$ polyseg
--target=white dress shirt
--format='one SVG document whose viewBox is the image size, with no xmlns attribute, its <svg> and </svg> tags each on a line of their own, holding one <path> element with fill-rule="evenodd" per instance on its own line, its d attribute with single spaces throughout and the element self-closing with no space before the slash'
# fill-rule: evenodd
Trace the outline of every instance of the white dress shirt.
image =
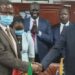
<svg viewBox="0 0 75 75">
<path fill-rule="evenodd" d="M 37 36 L 35 36 L 34 46 L 35 50 L 36 55 L 38 53 L 37 40 Z M 30 18 L 30 28 L 29 29 L 31 30 L 33 26 L 34 19 L 31 17 Z M 36 24 L 38 28 L 39 17 L 36 19 Z M 41 36 L 41 31 L 38 31 L 38 34 L 36 35 Z"/>
<path fill-rule="evenodd" d="M 29 29 L 31 30 L 33 26 L 34 19 L 30 17 L 30 28 Z M 38 26 L 39 16 L 36 20 L 36 22 L 37 28 Z"/>
<path fill-rule="evenodd" d="M 69 20 L 66 24 L 60 23 L 60 35 L 63 29 L 64 25 L 67 26 L 69 26 L 69 22 L 70 24 Z"/>
</svg>

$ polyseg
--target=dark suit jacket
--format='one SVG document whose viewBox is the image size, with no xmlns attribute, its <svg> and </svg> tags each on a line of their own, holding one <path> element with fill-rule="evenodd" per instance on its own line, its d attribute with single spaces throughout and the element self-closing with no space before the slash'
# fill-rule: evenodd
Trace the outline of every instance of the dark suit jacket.
<svg viewBox="0 0 75 75">
<path fill-rule="evenodd" d="M 50 46 L 52 46 L 53 41 L 53 37 L 51 29 L 51 25 L 48 23 L 49 22 L 44 19 L 39 17 L 38 30 L 42 32 L 42 35 L 41 36 L 37 36 L 37 44 L 38 52 L 40 60 L 42 60 L 42 58 L 46 55 L 49 50 Z M 28 31 L 30 26 L 30 18 L 28 18 L 24 20 L 25 30 L 26 31 Z"/>
<path fill-rule="evenodd" d="M 53 40 L 54 44 L 56 44 L 54 43 L 60 39 L 60 23 L 58 23 L 55 25 L 54 26 L 52 30 L 53 30 Z M 70 25 L 72 25 L 71 21 L 69 24 Z"/>
<path fill-rule="evenodd" d="M 54 25 L 53 29 L 52 27 L 53 33 L 53 43 L 56 44 L 54 43 L 60 39 L 60 34 L 61 36 L 60 31 L 60 23 L 56 23 L 58 24 Z M 64 57 L 64 50 L 63 53 L 58 56 L 56 60 L 53 61 L 55 62 L 60 62 L 60 59 L 63 55 Z M 71 21 L 69 24 L 70 25 L 72 25 Z"/>
<path fill-rule="evenodd" d="M 10 44 L 10 42 L 7 35 L 5 33 L 1 28 L 0 26 L 0 75 L 11 75 L 12 69 L 15 68 L 23 71 L 27 71 L 28 67 L 28 64 L 24 62 L 23 62 L 19 59 L 17 58 L 14 50 Z M 16 38 L 11 28 L 11 33 L 13 36 L 16 41 Z M 20 55 L 19 51 L 20 52 L 18 48 L 18 52 Z"/>
<path fill-rule="evenodd" d="M 65 28 L 64 29 L 62 33 L 58 42 L 56 42 L 56 43 L 52 49 L 48 52 L 47 56 L 43 59 L 42 64 L 44 68 L 48 68 L 46 67 L 59 55 L 62 51 L 64 47 L 65 49 L 65 53 L 64 66 L 65 75 L 75 75 L 75 34 L 74 36 L 75 32 L 75 25 L 71 25 Z"/>
</svg>

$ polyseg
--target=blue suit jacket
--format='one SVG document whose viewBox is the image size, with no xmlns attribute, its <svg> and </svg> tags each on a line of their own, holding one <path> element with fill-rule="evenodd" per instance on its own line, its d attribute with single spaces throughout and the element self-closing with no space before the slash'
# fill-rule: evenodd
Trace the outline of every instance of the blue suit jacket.
<svg viewBox="0 0 75 75">
<path fill-rule="evenodd" d="M 60 36 L 60 24 L 58 24 L 54 27 L 53 28 L 53 39 L 54 45 L 56 41 L 59 40 Z"/>
<path fill-rule="evenodd" d="M 37 44 L 38 52 L 40 60 L 42 60 L 45 55 L 46 55 L 49 50 L 50 46 L 52 46 L 53 42 L 53 36 L 51 28 L 51 25 L 48 23 L 49 22 L 42 18 L 39 18 L 38 29 L 38 30 L 42 32 L 42 35 L 41 36 L 37 36 Z M 26 31 L 28 31 L 30 26 L 30 18 L 28 18 L 24 20 L 25 30 Z"/>
<path fill-rule="evenodd" d="M 41 63 L 42 63 L 43 67 L 46 69 L 51 62 L 61 53 L 63 48 L 65 48 L 64 52 L 65 51 L 64 67 L 65 75 L 75 75 L 75 34 L 74 36 L 75 32 L 75 25 L 71 25 L 65 28 L 64 29 L 62 33 L 61 34 L 59 41 L 56 42 L 54 46 L 48 53 Z"/>
<path fill-rule="evenodd" d="M 54 43 L 60 39 L 60 23 L 58 23 L 54 26 L 56 27 L 53 27 L 53 40 L 54 44 L 56 44 Z M 71 21 L 69 24 L 70 25 L 72 25 Z"/>
<path fill-rule="evenodd" d="M 53 27 L 53 43 L 56 44 L 54 43 L 60 39 L 60 34 L 61 36 L 60 31 L 60 23 L 58 23 L 54 26 L 56 27 Z M 62 54 L 61 54 L 57 57 L 58 58 L 53 61 L 55 62 L 60 62 L 60 59 L 63 55 L 64 57 L 64 51 L 63 49 Z M 69 24 L 70 25 L 72 25 L 71 21 Z"/>
</svg>

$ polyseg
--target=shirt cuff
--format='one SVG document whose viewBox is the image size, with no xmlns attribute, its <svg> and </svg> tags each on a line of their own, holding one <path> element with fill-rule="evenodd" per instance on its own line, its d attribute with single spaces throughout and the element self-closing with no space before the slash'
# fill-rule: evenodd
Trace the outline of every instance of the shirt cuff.
<svg viewBox="0 0 75 75">
<path fill-rule="evenodd" d="M 41 36 L 42 34 L 42 32 L 40 31 L 38 31 L 38 36 Z"/>
</svg>

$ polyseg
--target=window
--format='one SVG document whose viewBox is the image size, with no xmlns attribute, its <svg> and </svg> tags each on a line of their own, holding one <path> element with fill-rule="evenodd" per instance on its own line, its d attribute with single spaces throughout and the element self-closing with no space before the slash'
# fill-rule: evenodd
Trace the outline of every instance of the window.
<svg viewBox="0 0 75 75">
<path fill-rule="evenodd" d="M 30 3 L 34 2 L 43 3 L 49 3 L 50 0 L 9 0 L 10 2 L 17 3 Z"/>
<path fill-rule="evenodd" d="M 28 3 L 35 2 L 44 3 L 48 3 L 50 1 L 48 0 L 21 0 L 23 4 L 24 3 Z"/>
</svg>

